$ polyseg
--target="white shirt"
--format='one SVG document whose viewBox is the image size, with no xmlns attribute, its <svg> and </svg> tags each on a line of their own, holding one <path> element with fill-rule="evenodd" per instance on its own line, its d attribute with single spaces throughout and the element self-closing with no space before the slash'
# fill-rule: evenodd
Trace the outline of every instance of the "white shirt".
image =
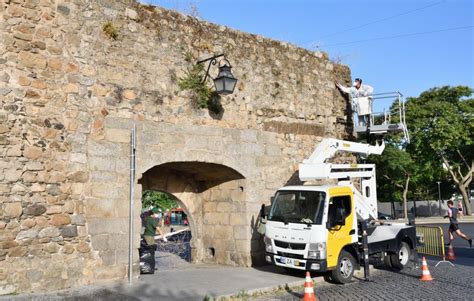
<svg viewBox="0 0 474 301">
<path fill-rule="evenodd" d="M 370 115 L 372 112 L 372 99 L 373 87 L 363 84 L 360 85 L 359 90 L 355 87 L 345 87 L 339 84 L 338 83 L 338 87 L 345 93 L 350 94 L 353 102 L 353 109 L 357 112 L 359 116 L 364 115 Z"/>
</svg>

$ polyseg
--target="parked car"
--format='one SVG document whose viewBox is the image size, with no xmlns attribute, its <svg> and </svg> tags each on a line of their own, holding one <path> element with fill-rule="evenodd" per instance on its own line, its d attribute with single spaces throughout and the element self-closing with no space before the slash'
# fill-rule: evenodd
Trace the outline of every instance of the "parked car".
<svg viewBox="0 0 474 301">
<path fill-rule="evenodd" d="M 381 220 L 390 220 L 392 219 L 391 216 L 380 212 L 378 212 L 378 219 Z"/>
</svg>

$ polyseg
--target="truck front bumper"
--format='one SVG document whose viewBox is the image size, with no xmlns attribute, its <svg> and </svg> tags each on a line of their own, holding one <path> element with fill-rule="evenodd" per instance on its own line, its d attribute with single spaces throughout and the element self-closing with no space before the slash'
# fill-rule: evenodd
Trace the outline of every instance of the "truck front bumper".
<svg viewBox="0 0 474 301">
<path fill-rule="evenodd" d="M 266 252 L 265 257 L 266 262 L 282 267 L 296 269 L 308 271 L 312 271 L 323 272 L 327 271 L 327 261 L 324 259 L 320 260 L 314 259 L 306 259 L 294 258 L 290 255 L 291 256 L 283 256 Z"/>
</svg>

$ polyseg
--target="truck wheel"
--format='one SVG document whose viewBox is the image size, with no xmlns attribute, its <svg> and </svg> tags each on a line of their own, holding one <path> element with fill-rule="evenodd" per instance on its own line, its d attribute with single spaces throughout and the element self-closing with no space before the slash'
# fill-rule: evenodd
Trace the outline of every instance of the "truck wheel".
<svg viewBox="0 0 474 301">
<path fill-rule="evenodd" d="M 339 257 L 338 262 L 338 263 L 335 269 L 331 271 L 331 276 L 330 276 L 335 283 L 343 284 L 348 283 L 351 279 L 353 275 L 355 268 L 355 260 L 353 256 L 349 253 L 345 251 L 342 251 Z"/>
<path fill-rule="evenodd" d="M 397 253 L 393 254 L 390 254 L 390 261 L 393 268 L 397 270 L 402 270 L 408 265 L 411 253 L 410 247 L 409 246 L 406 242 L 402 242 L 399 249 L 398 249 Z"/>
<path fill-rule="evenodd" d="M 386 268 L 392 268 L 391 257 L 391 255 L 387 253 L 384 252 L 383 258 L 383 262 Z"/>
</svg>

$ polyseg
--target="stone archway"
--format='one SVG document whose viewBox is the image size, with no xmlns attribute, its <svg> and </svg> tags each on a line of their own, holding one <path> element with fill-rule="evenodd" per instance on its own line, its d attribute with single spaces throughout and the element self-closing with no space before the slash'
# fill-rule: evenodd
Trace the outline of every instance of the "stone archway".
<svg viewBox="0 0 474 301">
<path fill-rule="evenodd" d="M 142 190 L 148 189 L 161 191 L 171 194 L 182 203 L 188 216 L 189 224 L 192 230 L 191 251 L 191 262 L 207 262 L 237 265 L 250 265 L 250 251 L 249 244 L 250 238 L 244 226 L 248 225 L 245 202 L 245 179 L 243 175 L 228 166 L 212 163 L 192 161 L 179 161 L 177 162 L 169 162 L 152 167 L 143 173 L 139 182 L 142 186 Z"/>
</svg>

